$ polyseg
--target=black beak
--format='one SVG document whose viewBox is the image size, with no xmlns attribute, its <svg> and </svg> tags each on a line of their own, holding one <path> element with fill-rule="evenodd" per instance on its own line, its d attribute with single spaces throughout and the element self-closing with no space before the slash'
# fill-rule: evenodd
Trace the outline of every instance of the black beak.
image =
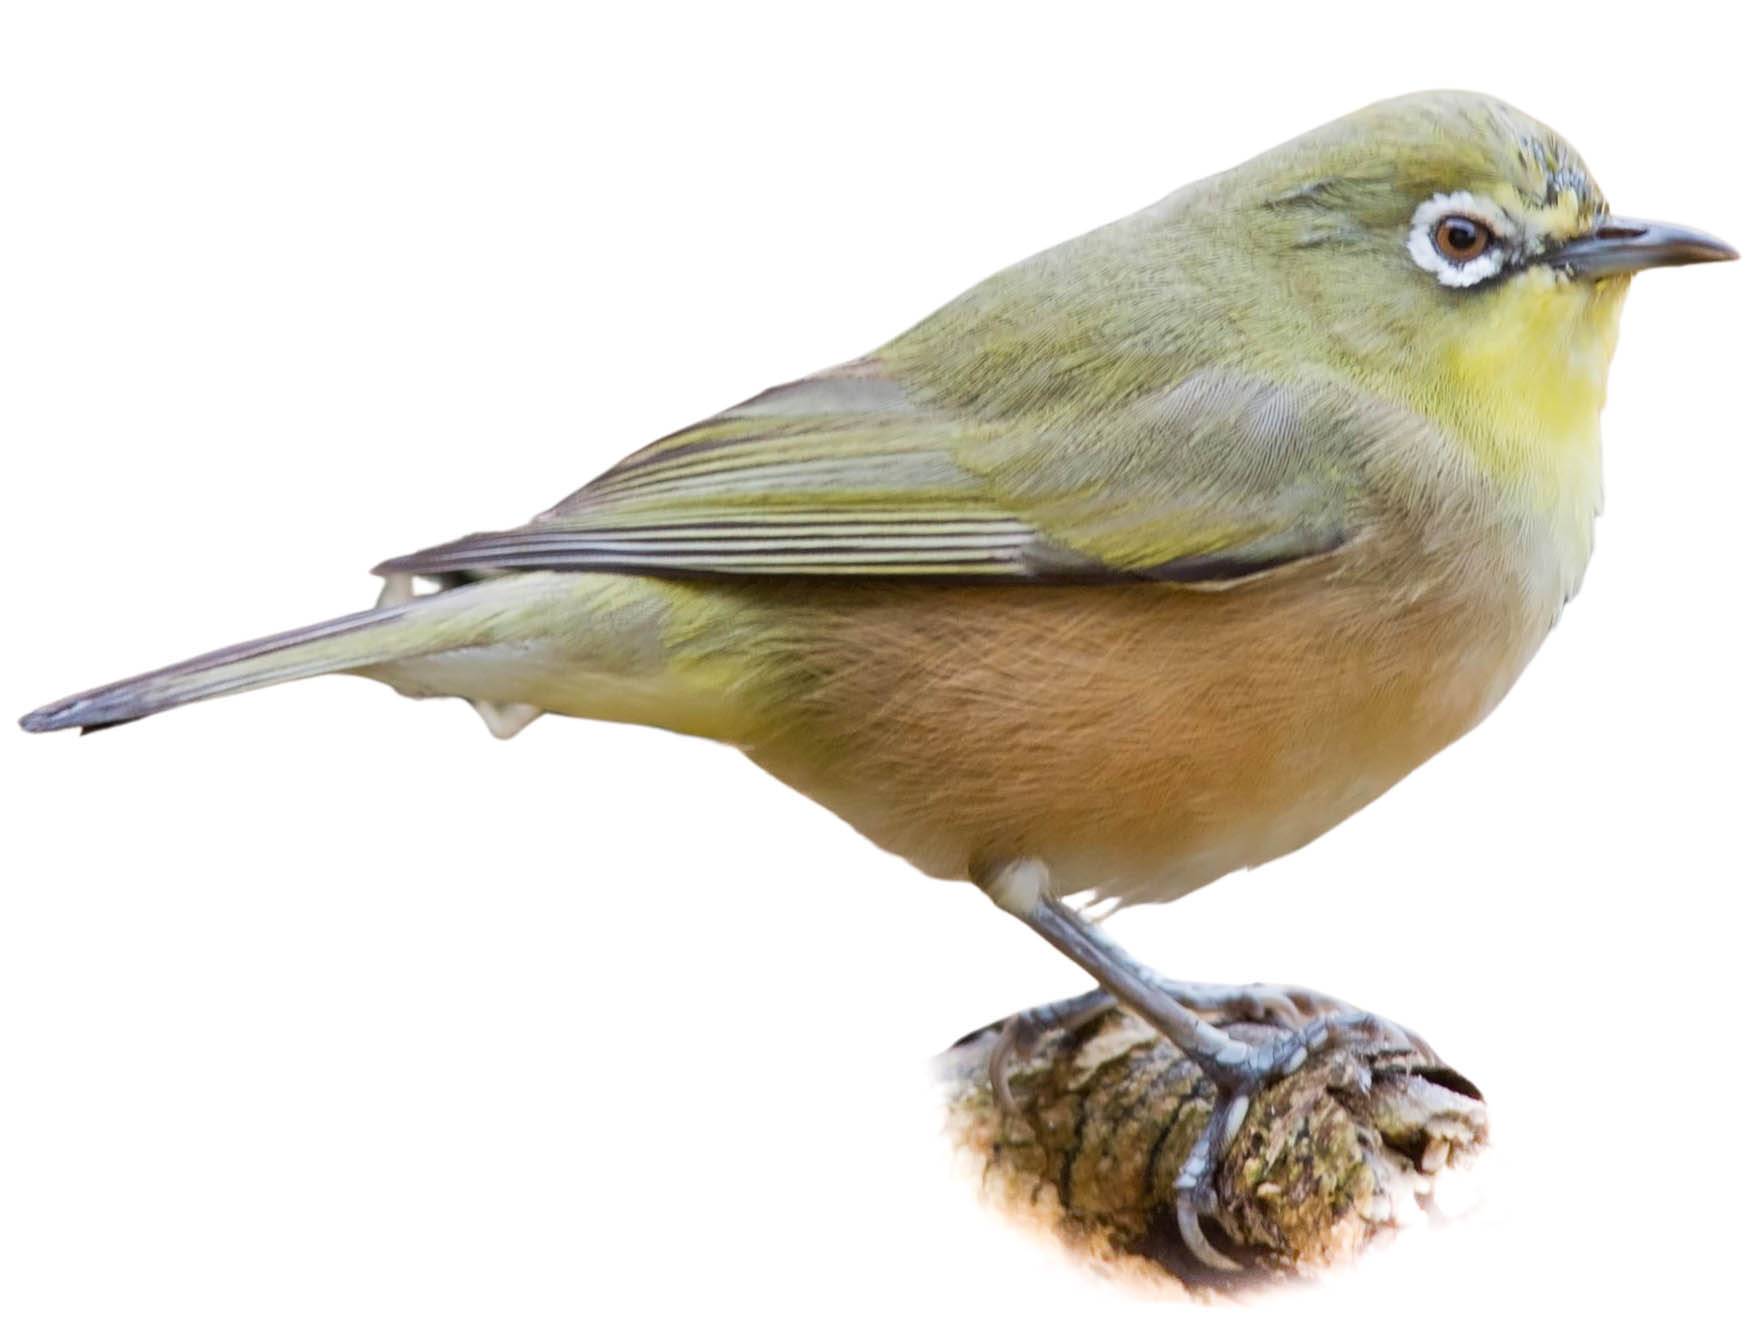
<svg viewBox="0 0 1758 1318">
<path fill-rule="evenodd" d="M 1590 278 L 1634 273 L 1645 269 L 1738 259 L 1738 252 L 1729 244 L 1700 231 L 1677 225 L 1615 217 L 1602 222 L 1594 232 L 1561 245 L 1542 259 L 1576 276 Z"/>
</svg>

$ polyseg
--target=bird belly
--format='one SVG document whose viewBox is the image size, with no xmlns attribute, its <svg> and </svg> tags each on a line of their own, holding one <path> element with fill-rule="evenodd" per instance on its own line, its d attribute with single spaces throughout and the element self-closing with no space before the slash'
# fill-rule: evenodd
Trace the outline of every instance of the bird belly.
<svg viewBox="0 0 1758 1318">
<path fill-rule="evenodd" d="M 1114 587 L 840 587 L 795 602 L 802 641 L 777 662 L 775 714 L 755 721 L 771 731 L 745 746 L 756 763 L 837 813 L 872 840 L 934 876 L 961 877 L 983 863 L 1028 855 L 1045 861 L 1059 892 L 1091 891 L 1126 902 L 1170 900 L 1233 870 L 1267 861 L 1304 845 L 1373 799 L 1489 713 L 1536 649 L 1550 621 L 1483 571 L 1441 573 L 1432 581 L 1327 578 L 1322 563 L 1226 591 L 1207 593 L 1145 584 Z"/>
</svg>

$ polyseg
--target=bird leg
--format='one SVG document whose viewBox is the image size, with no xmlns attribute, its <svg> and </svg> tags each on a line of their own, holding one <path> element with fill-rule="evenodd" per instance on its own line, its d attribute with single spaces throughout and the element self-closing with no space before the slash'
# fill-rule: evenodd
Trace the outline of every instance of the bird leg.
<svg viewBox="0 0 1758 1318">
<path fill-rule="evenodd" d="M 1396 1025 L 1325 996 L 1277 986 L 1227 987 L 1168 980 L 1131 958 L 1121 947 L 1051 894 L 1046 867 L 1035 861 L 1019 861 L 992 869 L 977 880 L 992 899 L 1092 975 L 1101 990 L 1017 1016 L 990 1067 L 998 1101 L 1006 1106 L 1006 1068 L 1012 1057 L 1051 1030 L 1078 1025 L 1116 1001 L 1152 1025 L 1200 1069 L 1217 1091 L 1210 1118 L 1176 1178 L 1178 1226 L 1185 1244 L 1199 1261 L 1219 1271 L 1237 1271 L 1240 1265 L 1214 1247 L 1203 1234 L 1200 1218 L 1215 1211 L 1214 1177 L 1220 1161 L 1244 1121 L 1253 1098 L 1271 1082 L 1299 1070 L 1313 1055 L 1348 1041 L 1379 1041 L 1420 1050 L 1426 1046 Z M 1234 1019 L 1268 1020 L 1284 1028 L 1272 1042 L 1253 1044 L 1233 1037 L 1204 1016 L 1226 1017 L 1237 1009 Z"/>
</svg>

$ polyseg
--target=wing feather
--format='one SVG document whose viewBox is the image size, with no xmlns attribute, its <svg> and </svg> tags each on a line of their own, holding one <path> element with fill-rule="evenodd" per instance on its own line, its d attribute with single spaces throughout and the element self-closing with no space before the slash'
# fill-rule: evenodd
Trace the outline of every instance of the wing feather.
<svg viewBox="0 0 1758 1318">
<path fill-rule="evenodd" d="M 1066 419 L 1047 423 L 982 419 L 914 399 L 876 363 L 867 361 L 778 388 L 640 450 L 522 528 L 478 534 L 385 562 L 377 572 L 435 575 L 541 569 L 615 571 L 678 576 L 860 576 L 1037 581 L 1151 580 L 1221 585 L 1336 549 L 1347 540 L 1352 477 L 1337 460 L 1336 408 L 1304 408 L 1283 389 L 1235 376 L 1195 376 L 1108 419 L 1103 429 Z"/>
</svg>

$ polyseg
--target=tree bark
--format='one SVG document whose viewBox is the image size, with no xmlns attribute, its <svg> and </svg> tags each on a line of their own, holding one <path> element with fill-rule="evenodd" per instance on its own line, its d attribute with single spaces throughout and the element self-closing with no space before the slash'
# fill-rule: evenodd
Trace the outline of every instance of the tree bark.
<svg viewBox="0 0 1758 1318">
<path fill-rule="evenodd" d="M 1259 1093 L 1218 1169 L 1218 1222 L 1205 1222 L 1210 1241 L 1244 1266 L 1239 1274 L 1218 1273 L 1201 1265 L 1185 1248 L 1176 1225 L 1174 1179 L 1209 1116 L 1214 1090 L 1198 1071 L 1154 1030 L 1115 1007 L 1082 1027 L 1050 1033 L 1009 1071 L 1017 1114 L 1000 1110 L 985 1070 L 1002 1023 L 969 1035 L 941 1058 L 953 1140 L 978 1160 L 987 1197 L 1041 1226 L 1106 1273 L 1202 1292 L 1308 1272 L 1352 1256 L 1429 1201 L 1435 1174 L 1472 1156 L 1487 1139 L 1487 1109 L 1475 1088 L 1420 1043 L 1397 1048 L 1348 1042 L 1310 1058 L 1302 1068 Z M 1272 1037 L 1271 1026 L 1217 1021 L 1237 1036 L 1255 1041 Z"/>
</svg>

